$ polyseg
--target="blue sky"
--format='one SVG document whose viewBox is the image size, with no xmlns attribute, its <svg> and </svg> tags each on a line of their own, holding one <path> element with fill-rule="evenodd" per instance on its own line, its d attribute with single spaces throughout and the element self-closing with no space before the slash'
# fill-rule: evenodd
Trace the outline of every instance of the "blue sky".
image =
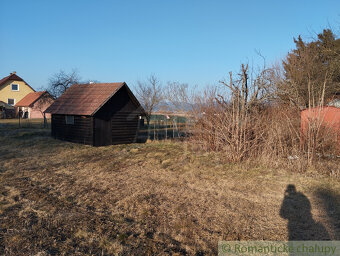
<svg viewBox="0 0 340 256">
<path fill-rule="evenodd" d="M 91 79 L 106 82 L 125 81 L 132 87 L 138 79 L 142 80 L 154 73 L 162 82 L 177 81 L 202 87 L 208 84 L 215 84 L 226 76 L 229 71 L 236 71 L 242 62 L 257 63 L 261 60 L 256 55 L 255 50 L 259 50 L 266 58 L 268 64 L 281 60 L 293 46 L 293 38 L 300 34 L 305 38 L 309 38 L 330 25 L 338 34 L 340 27 L 340 0 L 262 1 L 207 1 L 173 0 L 105 1 L 99 0 L 95 1 L 79 0 L 66 1 L 30 0 L 21 1 L 11 0 L 0 0 L 0 76 L 3 77 L 14 71 L 36 89 L 46 87 L 50 76 L 62 69 L 68 71 L 76 68 L 84 80 Z"/>
</svg>

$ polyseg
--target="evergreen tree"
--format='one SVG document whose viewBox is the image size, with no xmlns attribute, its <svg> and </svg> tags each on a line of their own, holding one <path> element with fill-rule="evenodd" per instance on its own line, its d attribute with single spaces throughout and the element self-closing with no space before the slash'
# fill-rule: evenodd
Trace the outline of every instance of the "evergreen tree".
<svg viewBox="0 0 340 256">
<path fill-rule="evenodd" d="M 278 92 L 281 99 L 287 102 L 293 103 L 301 108 L 312 107 L 322 103 L 321 99 L 323 98 L 327 99 L 336 93 L 340 91 L 340 39 L 336 39 L 334 34 L 330 29 L 326 29 L 321 33 L 319 34 L 317 39 L 310 42 L 306 42 L 302 40 L 301 36 L 294 40 L 296 48 L 291 51 L 283 62 L 284 74 L 284 80 L 278 84 Z"/>
</svg>

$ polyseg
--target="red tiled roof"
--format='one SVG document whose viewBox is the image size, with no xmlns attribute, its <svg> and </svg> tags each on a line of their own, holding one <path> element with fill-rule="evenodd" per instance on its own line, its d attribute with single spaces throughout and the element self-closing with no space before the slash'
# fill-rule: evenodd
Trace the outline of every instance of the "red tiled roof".
<svg viewBox="0 0 340 256">
<path fill-rule="evenodd" d="M 10 75 L 5 77 L 0 80 L 0 86 L 7 82 L 7 81 L 11 80 L 18 81 L 22 81 L 35 92 L 35 90 L 20 77 L 17 75 L 15 74 L 17 73 L 11 73 Z"/>
<path fill-rule="evenodd" d="M 46 113 L 58 114 L 75 115 L 92 115 L 96 113 L 100 108 L 102 106 L 126 83 L 104 83 L 82 84 L 75 84 L 68 88 L 50 107 L 46 109 Z"/>
<path fill-rule="evenodd" d="M 40 98 L 46 91 L 43 91 L 39 92 L 33 92 L 28 94 L 22 99 L 19 102 L 15 104 L 15 106 L 20 107 L 28 107 L 30 106 Z"/>
</svg>

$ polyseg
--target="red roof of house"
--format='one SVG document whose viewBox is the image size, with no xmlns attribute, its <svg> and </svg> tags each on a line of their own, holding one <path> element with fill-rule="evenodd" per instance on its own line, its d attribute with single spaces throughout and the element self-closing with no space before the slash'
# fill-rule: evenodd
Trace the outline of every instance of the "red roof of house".
<svg viewBox="0 0 340 256">
<path fill-rule="evenodd" d="M 33 92 L 28 94 L 17 103 L 16 102 L 15 106 L 20 107 L 28 107 L 34 104 L 46 91 L 43 91 L 39 92 Z"/>
<path fill-rule="evenodd" d="M 127 85 L 123 82 L 118 83 L 103 83 L 81 84 L 75 84 L 68 88 L 50 107 L 46 109 L 46 113 L 58 114 L 75 115 L 93 115 L 124 85 Z"/>
<path fill-rule="evenodd" d="M 0 86 L 7 82 L 7 81 L 12 80 L 18 81 L 22 81 L 35 92 L 35 90 L 20 77 L 18 75 L 17 76 L 15 72 L 11 73 L 10 74 L 10 75 L 5 77 L 0 80 Z"/>
</svg>

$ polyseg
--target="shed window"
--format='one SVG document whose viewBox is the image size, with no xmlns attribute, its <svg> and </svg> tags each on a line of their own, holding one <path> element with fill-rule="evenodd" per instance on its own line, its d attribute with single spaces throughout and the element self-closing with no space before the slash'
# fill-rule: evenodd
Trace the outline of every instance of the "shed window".
<svg viewBox="0 0 340 256">
<path fill-rule="evenodd" d="M 8 105 L 9 105 L 13 106 L 15 103 L 15 99 L 12 99 L 8 98 Z"/>
<path fill-rule="evenodd" d="M 73 125 L 74 123 L 74 116 L 65 116 L 66 125 L 67 124 Z"/>
<path fill-rule="evenodd" d="M 11 84 L 11 90 L 14 91 L 19 91 L 19 84 Z"/>
</svg>

